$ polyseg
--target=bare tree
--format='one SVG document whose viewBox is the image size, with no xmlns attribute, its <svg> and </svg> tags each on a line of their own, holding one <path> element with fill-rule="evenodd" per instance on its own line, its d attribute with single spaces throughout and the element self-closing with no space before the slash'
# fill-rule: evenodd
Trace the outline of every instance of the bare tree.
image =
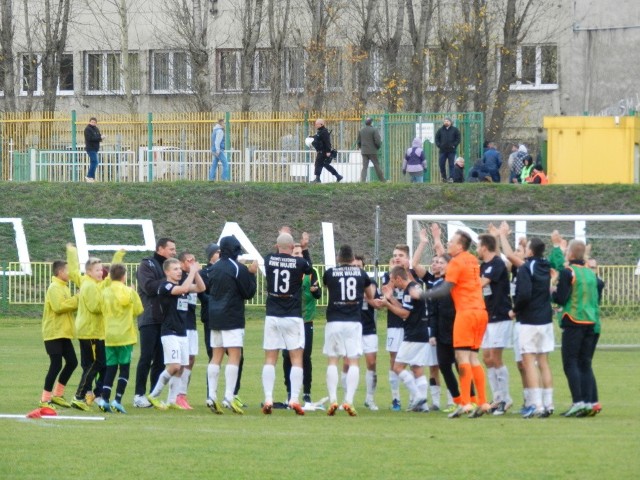
<svg viewBox="0 0 640 480">
<path fill-rule="evenodd" d="M 409 77 L 409 82 L 411 86 L 408 109 L 415 112 L 421 112 L 423 107 L 423 100 L 425 88 L 425 62 L 427 45 L 434 6 L 433 0 L 420 0 L 420 18 L 416 20 L 413 4 L 413 0 L 407 0 L 406 3 L 408 24 L 411 41 L 413 48 Z"/>
<path fill-rule="evenodd" d="M 341 0 L 306 0 L 311 22 L 311 33 L 308 45 L 306 51 L 307 52 L 305 86 L 305 92 L 307 96 L 311 98 L 311 108 L 315 111 L 321 111 L 324 105 L 325 75 L 327 63 L 327 32 L 330 26 L 333 25 L 343 5 Z"/>
<path fill-rule="evenodd" d="M 382 95 L 385 100 L 387 110 L 392 113 L 400 111 L 404 106 L 403 95 L 406 89 L 406 77 L 401 73 L 402 63 L 400 56 L 402 37 L 404 31 L 405 9 L 405 2 L 401 0 L 396 2 L 388 0 L 383 0 L 381 20 L 376 24 L 376 36 L 380 46 L 385 67 L 384 86 Z"/>
<path fill-rule="evenodd" d="M 12 112 L 16 110 L 15 83 L 15 72 L 13 50 L 13 45 L 15 29 L 13 21 L 13 0 L 1 0 L 0 7 L 0 14 L 2 17 L 0 21 L 0 66 L 3 76 L 3 83 L 2 88 L 4 93 L 5 105 L 5 109 Z"/>
<path fill-rule="evenodd" d="M 283 82 L 283 60 L 285 44 L 289 32 L 290 20 L 291 0 L 267 0 L 267 14 L 269 27 L 271 71 L 270 77 L 272 109 L 275 112 L 280 111 Z"/>
<path fill-rule="evenodd" d="M 213 108 L 213 100 L 211 92 L 210 59 L 210 46 L 208 34 L 209 23 L 214 16 L 216 2 L 212 0 L 166 0 L 165 9 L 171 19 L 173 28 L 179 39 L 179 46 L 186 49 L 190 56 L 192 76 L 192 89 L 194 96 L 196 109 L 202 112 L 210 112 Z"/>
<path fill-rule="evenodd" d="M 261 27 L 263 14 L 263 6 L 264 0 L 244 0 L 244 8 L 240 10 L 242 17 L 242 49 L 240 75 L 241 79 L 241 112 L 249 112 L 253 83 L 254 69 L 257 45 L 260 38 Z"/>
<path fill-rule="evenodd" d="M 517 47 L 526 35 L 531 22 L 530 14 L 533 18 L 537 13 L 532 11 L 535 0 L 506 0 L 503 25 L 503 42 L 500 48 L 500 64 L 497 89 L 492 106 L 491 121 L 486 134 L 493 139 L 499 139 L 502 133 L 508 106 L 510 87 L 516 80 L 516 65 Z"/>
<path fill-rule="evenodd" d="M 42 69 L 43 97 L 42 108 L 43 112 L 53 112 L 55 111 L 60 70 L 61 59 L 66 47 L 68 32 L 68 26 L 70 14 L 71 0 L 58 0 L 53 6 L 51 0 L 45 0 L 44 5 L 44 47 L 42 55 Z"/>
<path fill-rule="evenodd" d="M 379 16 L 378 7 L 380 0 L 361 0 L 353 5 L 356 11 L 358 34 L 358 38 L 355 40 L 352 52 L 352 59 L 356 70 L 357 88 L 357 109 L 365 110 L 369 97 L 368 93 L 369 81 L 369 67 L 371 63 L 370 55 L 372 54 L 375 45 L 374 39 L 376 24 Z"/>
</svg>

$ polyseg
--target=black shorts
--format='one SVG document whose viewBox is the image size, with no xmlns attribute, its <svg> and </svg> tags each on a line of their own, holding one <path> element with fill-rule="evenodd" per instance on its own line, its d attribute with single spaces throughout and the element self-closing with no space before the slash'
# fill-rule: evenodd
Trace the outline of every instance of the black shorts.
<svg viewBox="0 0 640 480">
<path fill-rule="evenodd" d="M 73 345 L 71 339 L 65 338 L 56 339 L 44 341 L 46 353 L 49 355 L 63 355 L 65 351 L 68 351 L 69 349 L 73 350 Z"/>
</svg>

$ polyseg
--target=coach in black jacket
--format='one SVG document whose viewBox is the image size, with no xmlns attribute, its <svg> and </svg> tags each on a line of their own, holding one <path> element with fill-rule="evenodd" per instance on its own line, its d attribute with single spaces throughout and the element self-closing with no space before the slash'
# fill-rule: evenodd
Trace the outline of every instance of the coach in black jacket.
<svg viewBox="0 0 640 480">
<path fill-rule="evenodd" d="M 317 154 L 314 167 L 315 178 L 314 183 L 319 183 L 321 182 L 320 178 L 323 168 L 325 168 L 336 177 L 337 182 L 340 182 L 343 178 L 330 164 L 332 157 L 331 155 L 332 149 L 330 133 L 325 126 L 325 121 L 322 119 L 316 119 L 315 126 L 317 130 L 312 144 L 316 150 Z"/>
</svg>

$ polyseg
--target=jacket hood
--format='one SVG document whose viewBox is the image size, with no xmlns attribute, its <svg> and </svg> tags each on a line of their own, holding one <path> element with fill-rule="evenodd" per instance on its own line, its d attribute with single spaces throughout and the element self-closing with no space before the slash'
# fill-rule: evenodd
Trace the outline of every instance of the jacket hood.
<svg viewBox="0 0 640 480">
<path fill-rule="evenodd" d="M 423 143 L 421 139 L 419 138 L 414 138 L 412 142 L 412 147 L 422 147 Z"/>
<path fill-rule="evenodd" d="M 242 248 L 239 242 L 235 236 L 226 236 L 221 239 L 220 244 L 220 250 L 222 258 L 229 258 L 235 260 L 242 252 Z"/>
</svg>

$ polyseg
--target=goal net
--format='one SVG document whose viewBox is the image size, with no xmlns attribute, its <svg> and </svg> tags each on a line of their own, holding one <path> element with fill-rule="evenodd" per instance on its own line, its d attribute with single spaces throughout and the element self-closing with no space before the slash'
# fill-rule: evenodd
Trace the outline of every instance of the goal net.
<svg viewBox="0 0 640 480">
<path fill-rule="evenodd" d="M 574 239 L 584 240 L 590 247 L 590 257 L 597 261 L 597 273 L 605 282 L 601 306 L 602 331 L 599 346 L 640 346 L 640 215 L 411 215 L 407 215 L 407 243 L 410 247 L 412 256 L 420 240 L 420 232 L 424 229 L 429 242 L 422 255 L 421 264 L 429 265 L 435 252 L 432 225 L 439 225 L 443 245 L 454 235 L 457 230 L 464 230 L 470 234 L 474 242 L 471 250 L 475 252 L 477 235 L 487 232 L 490 224 L 498 227 L 504 220 L 510 227 L 510 242 L 514 249 L 521 238 L 540 237 L 547 245 L 545 256 L 552 250 L 551 234 L 556 229 L 566 241 Z"/>
</svg>

